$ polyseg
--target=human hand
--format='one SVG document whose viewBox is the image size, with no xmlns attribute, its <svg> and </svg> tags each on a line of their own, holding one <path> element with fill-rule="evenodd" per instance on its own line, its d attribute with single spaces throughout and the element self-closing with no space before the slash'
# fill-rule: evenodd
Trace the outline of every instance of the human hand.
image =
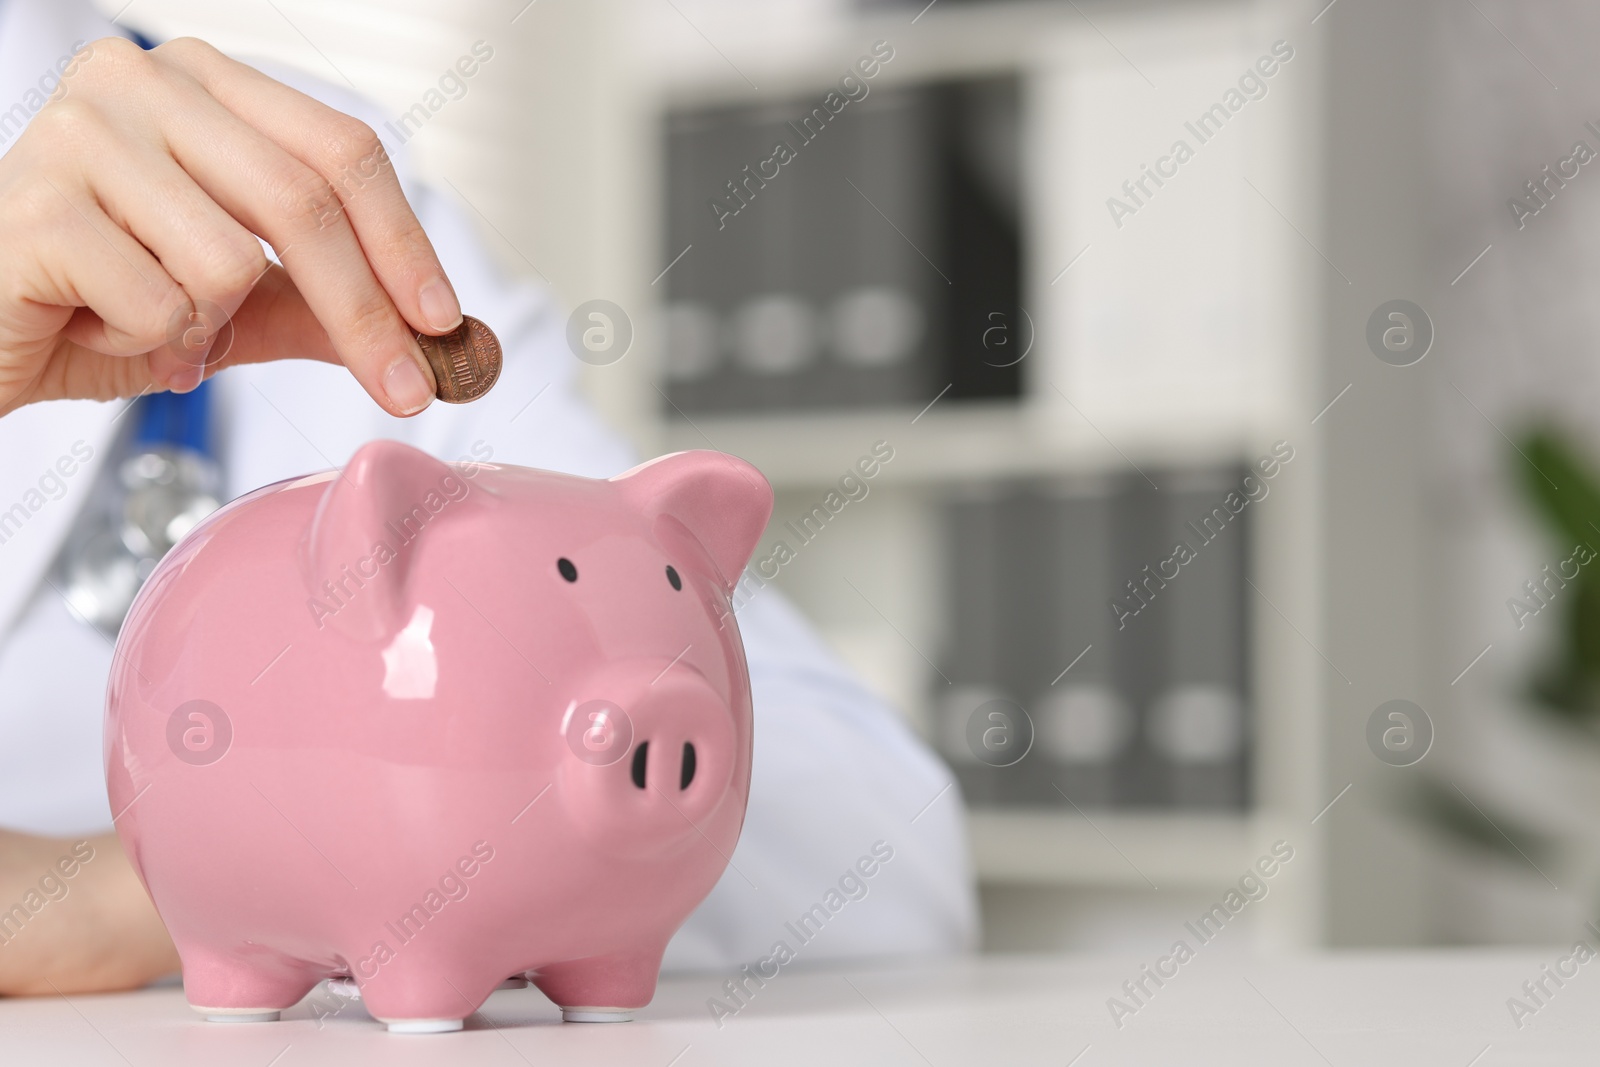
<svg viewBox="0 0 1600 1067">
<path fill-rule="evenodd" d="M 0 162 L 0 416 L 23 404 L 50 399 L 134 397 L 153 390 L 187 391 L 221 366 L 283 358 L 309 358 L 343 364 L 391 415 L 415 414 L 434 397 L 434 378 L 412 332 L 443 334 L 460 322 L 460 305 L 372 129 L 194 40 L 179 38 L 147 52 L 118 37 L 94 42 L 76 55 L 56 93 Z M 270 243 L 284 266 L 269 263 L 256 235 Z"/>
<path fill-rule="evenodd" d="M 179 969 L 179 959 L 159 917 L 114 833 L 75 841 L 0 831 L 0 995 L 52 995 L 138 988 Z"/>
</svg>

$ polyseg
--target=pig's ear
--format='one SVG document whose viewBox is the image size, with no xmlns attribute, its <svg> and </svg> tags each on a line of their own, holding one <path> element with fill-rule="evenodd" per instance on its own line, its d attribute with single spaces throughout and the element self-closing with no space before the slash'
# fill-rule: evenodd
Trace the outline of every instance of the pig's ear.
<svg viewBox="0 0 1600 1067">
<path fill-rule="evenodd" d="M 340 475 L 329 482 L 313 518 L 304 548 L 313 609 L 319 628 L 328 626 L 360 639 L 380 639 L 400 630 L 408 621 L 411 611 L 407 589 L 416 546 L 444 511 L 465 492 L 465 483 L 452 467 L 417 449 L 392 440 L 377 440 L 360 447 Z"/>
<path fill-rule="evenodd" d="M 735 457 L 715 451 L 699 450 L 671 454 L 648 462 L 612 479 L 625 496 L 651 518 L 670 518 L 683 526 L 708 553 L 726 590 L 732 591 L 765 529 L 773 508 L 773 492 L 767 480 L 755 467 Z"/>
</svg>

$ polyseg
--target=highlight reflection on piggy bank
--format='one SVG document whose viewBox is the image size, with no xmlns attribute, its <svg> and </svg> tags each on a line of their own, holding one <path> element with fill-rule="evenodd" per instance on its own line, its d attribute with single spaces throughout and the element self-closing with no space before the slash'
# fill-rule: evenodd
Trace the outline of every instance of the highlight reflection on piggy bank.
<svg viewBox="0 0 1600 1067">
<path fill-rule="evenodd" d="M 720 877 L 738 838 L 748 794 L 753 736 L 748 674 L 728 598 L 771 513 L 771 488 L 751 465 L 717 452 L 681 452 L 604 481 L 487 463 L 456 468 L 396 442 L 365 445 L 345 469 L 274 484 L 237 500 L 203 523 L 158 566 L 131 611 L 120 638 L 107 704 L 107 774 L 120 837 L 179 949 L 189 1003 L 215 1020 L 274 1019 L 326 977 L 352 978 L 372 1015 L 399 1031 L 455 1030 L 507 977 L 527 976 L 573 1020 L 620 1020 L 652 998 L 666 942 Z"/>
</svg>

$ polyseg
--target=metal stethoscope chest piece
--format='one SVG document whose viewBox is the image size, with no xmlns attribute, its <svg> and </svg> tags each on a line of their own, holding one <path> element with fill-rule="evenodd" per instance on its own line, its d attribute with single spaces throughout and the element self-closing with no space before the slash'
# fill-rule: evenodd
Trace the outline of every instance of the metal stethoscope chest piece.
<svg viewBox="0 0 1600 1067">
<path fill-rule="evenodd" d="M 189 394 L 155 394 L 139 401 L 137 428 L 120 458 L 111 460 L 111 469 L 102 473 L 54 568 L 63 594 L 72 613 L 111 638 L 116 635 L 138 591 L 162 557 L 198 523 L 220 507 L 220 470 L 209 449 L 209 382 Z"/>
</svg>

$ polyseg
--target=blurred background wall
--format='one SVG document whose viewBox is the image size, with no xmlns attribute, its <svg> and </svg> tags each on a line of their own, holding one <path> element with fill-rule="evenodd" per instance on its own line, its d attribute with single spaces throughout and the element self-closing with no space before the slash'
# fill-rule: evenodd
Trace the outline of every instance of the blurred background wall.
<svg viewBox="0 0 1600 1067">
<path fill-rule="evenodd" d="M 1588 416 L 1600 377 L 1593 341 L 1600 180 L 1577 145 L 1600 152 L 1600 85 L 1588 56 L 1600 17 L 1577 4 L 1471 0 L 1080 0 L 548 0 L 465 3 L 134 0 L 121 19 L 158 37 L 186 32 L 353 87 L 393 117 L 415 165 L 467 209 L 507 269 L 547 282 L 574 313 L 574 346 L 596 403 L 648 453 L 713 445 L 755 461 L 779 488 L 778 507 L 744 597 L 777 584 L 948 759 L 968 798 L 989 949 L 1161 948 L 1282 842 L 1293 852 L 1227 932 L 1224 949 L 1566 939 L 1600 904 L 1589 815 L 1600 796 L 1600 753 L 1591 724 L 1600 701 L 1600 600 L 1582 546 L 1600 546 L 1600 440 Z M 494 53 L 462 90 L 429 98 L 444 71 L 481 41 Z"/>
</svg>

